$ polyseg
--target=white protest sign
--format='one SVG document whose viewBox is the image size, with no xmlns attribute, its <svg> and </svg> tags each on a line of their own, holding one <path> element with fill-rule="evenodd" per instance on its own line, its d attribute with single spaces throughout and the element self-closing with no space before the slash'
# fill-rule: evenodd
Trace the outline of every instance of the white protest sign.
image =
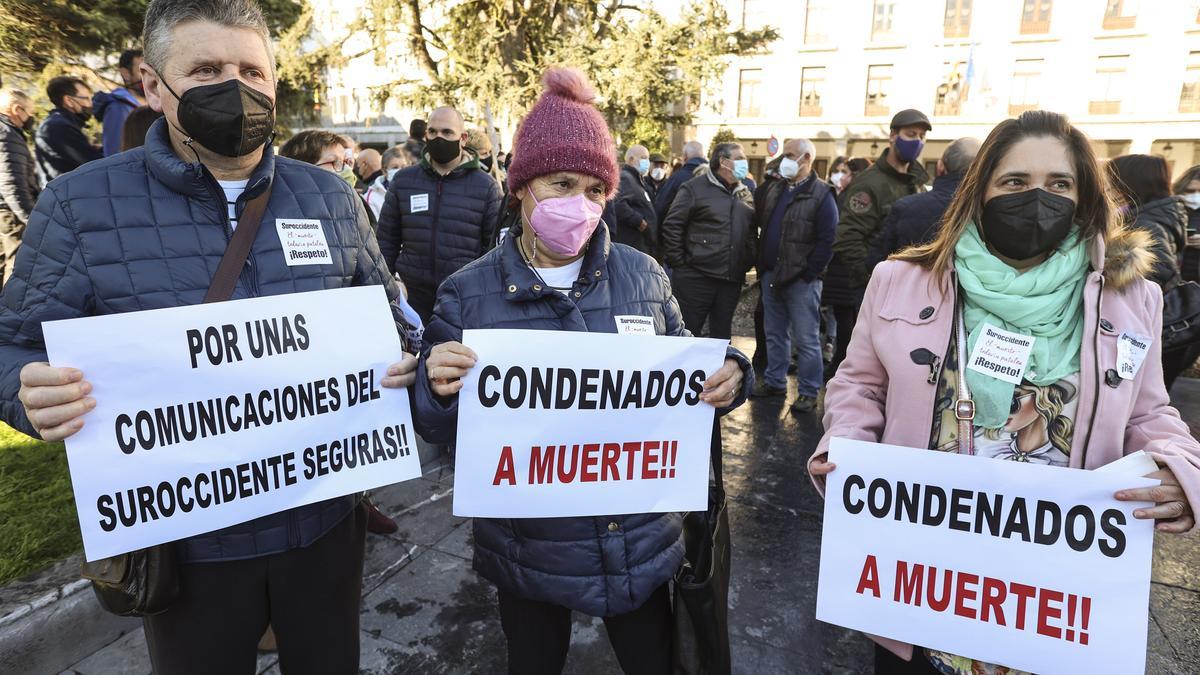
<svg viewBox="0 0 1200 675">
<path fill-rule="evenodd" d="M 727 342 L 713 339 L 532 330 L 465 330 L 462 341 L 479 356 L 460 389 L 453 512 L 457 515 L 512 518 L 604 515 L 701 510 L 707 507 L 710 445 L 715 408 L 698 399 L 704 381 L 724 363 Z"/>
<path fill-rule="evenodd" d="M 829 460 L 838 466 L 827 481 L 816 618 L 830 623 L 990 663 L 1046 674 L 1092 672 L 1140 672 L 1144 670 L 1153 532 L 1153 521 L 1133 519 L 1133 511 L 1146 504 L 1115 501 L 1113 494 L 1119 489 L 1157 485 L 1157 480 L 835 439 L 830 444 Z"/>
<path fill-rule="evenodd" d="M 1030 336 L 1004 330 L 987 323 L 983 323 L 975 345 L 968 360 L 968 368 L 1012 384 L 1020 384 L 1030 356 L 1035 338 Z"/>
<path fill-rule="evenodd" d="M 226 527 L 294 507 L 420 476 L 407 391 L 379 387 L 389 365 L 401 360 L 402 348 L 382 286 L 372 286 L 293 294 L 44 323 L 43 330 L 51 364 L 80 368 L 94 387 L 95 408 L 85 416 L 84 428 L 65 442 L 86 557 L 93 560 Z"/>
</svg>

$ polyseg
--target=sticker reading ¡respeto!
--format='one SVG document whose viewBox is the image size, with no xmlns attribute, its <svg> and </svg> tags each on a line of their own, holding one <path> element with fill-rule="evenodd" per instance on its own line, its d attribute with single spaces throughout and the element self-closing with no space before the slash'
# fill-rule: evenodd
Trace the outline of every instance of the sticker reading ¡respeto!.
<svg viewBox="0 0 1200 675">
<path fill-rule="evenodd" d="M 979 336 L 968 360 L 968 368 L 1003 381 L 1015 384 L 1020 384 L 1027 366 L 1035 338 L 1031 336 L 1004 330 L 984 322 L 979 328 Z"/>
<path fill-rule="evenodd" d="M 1117 373 L 1121 379 L 1133 379 L 1137 374 L 1154 339 L 1133 333 L 1123 332 L 1118 339 Z"/>
<path fill-rule="evenodd" d="M 276 219 L 276 226 L 287 266 L 332 264 L 331 254 L 320 219 Z"/>
</svg>

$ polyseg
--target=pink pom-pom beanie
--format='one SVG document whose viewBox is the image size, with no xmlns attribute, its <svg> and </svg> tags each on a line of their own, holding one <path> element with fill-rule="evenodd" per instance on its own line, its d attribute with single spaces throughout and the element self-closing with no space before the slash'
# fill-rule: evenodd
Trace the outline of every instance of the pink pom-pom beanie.
<svg viewBox="0 0 1200 675">
<path fill-rule="evenodd" d="M 531 179 L 558 171 L 571 171 L 593 176 L 605 183 L 608 199 L 614 195 L 618 186 L 619 172 L 615 156 L 615 146 L 606 122 L 592 104 L 596 94 L 581 71 L 568 68 L 551 68 L 543 76 L 544 92 L 523 120 L 516 134 L 513 149 L 513 158 L 507 174 L 509 189 L 514 193 Z"/>
</svg>

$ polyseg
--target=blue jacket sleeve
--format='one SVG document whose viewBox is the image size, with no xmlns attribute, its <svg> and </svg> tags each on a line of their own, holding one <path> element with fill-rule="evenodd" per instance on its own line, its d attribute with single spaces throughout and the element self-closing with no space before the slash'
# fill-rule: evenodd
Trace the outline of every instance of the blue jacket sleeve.
<svg viewBox="0 0 1200 675">
<path fill-rule="evenodd" d="M 484 254 L 494 246 L 498 236 L 499 223 L 503 209 L 503 194 L 499 184 L 489 175 L 489 187 L 488 198 L 481 227 L 481 241 L 480 256 Z"/>
<path fill-rule="evenodd" d="M 461 341 L 462 337 L 461 306 L 458 289 L 453 278 L 449 278 L 439 287 L 432 317 L 424 333 L 423 347 L 419 362 L 416 381 L 412 389 L 414 416 L 414 425 L 419 435 L 428 442 L 438 444 L 452 443 L 456 437 L 458 408 L 458 395 L 443 397 L 436 395 L 432 390 L 428 376 L 427 361 L 432 347 L 446 342 Z"/>
<path fill-rule="evenodd" d="M 102 121 L 102 144 L 103 156 L 107 157 L 121 152 L 124 122 L 133 109 L 121 99 L 111 101 L 107 106 Z"/>
<path fill-rule="evenodd" d="M 402 245 L 401 225 L 402 215 L 400 200 L 398 193 L 398 181 L 393 179 L 389 185 L 376 227 L 377 240 L 381 255 L 389 272 L 394 273 L 396 260 Z"/>
<path fill-rule="evenodd" d="M 657 220 L 660 226 L 664 221 L 672 203 L 680 187 L 685 181 L 683 175 L 679 175 L 678 180 L 676 174 L 672 174 L 657 194 L 654 201 L 654 207 Z"/>
<path fill-rule="evenodd" d="M 52 187 L 42 192 L 29 221 L 23 241 L 16 254 L 13 274 L 0 295 L 0 419 L 16 429 L 31 436 L 37 436 L 18 398 L 21 368 L 30 363 L 47 360 L 41 325 L 46 321 L 77 318 L 92 314 L 94 293 L 71 222 L 69 212 Z"/>
<path fill-rule="evenodd" d="M 815 216 L 815 239 L 814 246 L 808 257 L 806 270 L 804 276 L 806 280 L 811 281 L 823 273 L 832 258 L 833 252 L 832 248 L 836 233 L 839 214 L 833 192 L 829 192 L 819 208 Z"/>
</svg>

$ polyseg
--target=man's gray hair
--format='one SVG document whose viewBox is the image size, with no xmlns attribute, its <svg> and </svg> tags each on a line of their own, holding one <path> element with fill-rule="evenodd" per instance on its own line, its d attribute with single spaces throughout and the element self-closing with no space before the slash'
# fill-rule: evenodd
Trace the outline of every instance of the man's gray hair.
<svg viewBox="0 0 1200 675">
<path fill-rule="evenodd" d="M 814 144 L 811 140 L 804 138 L 790 139 L 788 142 L 794 142 L 798 147 L 798 153 L 800 157 L 806 154 L 811 158 L 815 160 L 816 156 L 816 149 Z"/>
<path fill-rule="evenodd" d="M 698 141 L 690 141 L 686 143 L 682 147 L 684 161 L 695 158 L 704 157 L 704 146 Z"/>
<path fill-rule="evenodd" d="M 947 173 L 956 173 L 965 172 L 977 155 L 981 145 L 978 139 L 970 137 L 963 137 L 952 142 L 946 149 L 941 158 Z"/>
<path fill-rule="evenodd" d="M 20 90 L 11 88 L 0 89 L 0 112 L 7 111 L 13 104 L 18 103 L 25 105 L 28 108 L 31 102 L 29 96 L 24 92 Z"/>
<path fill-rule="evenodd" d="M 734 150 L 739 149 L 743 146 L 738 143 L 727 142 L 718 144 L 713 150 L 713 154 L 709 162 L 712 173 L 715 174 L 719 172 L 720 168 L 720 161 L 731 157 Z"/>
<path fill-rule="evenodd" d="M 205 21 L 228 27 L 250 29 L 262 36 L 271 64 L 272 76 L 275 69 L 274 52 L 269 29 L 261 9 L 255 0 L 152 0 L 146 11 L 142 38 L 145 62 L 161 74 L 172 50 L 171 39 L 173 29 L 180 24 L 197 21 Z"/>
</svg>

